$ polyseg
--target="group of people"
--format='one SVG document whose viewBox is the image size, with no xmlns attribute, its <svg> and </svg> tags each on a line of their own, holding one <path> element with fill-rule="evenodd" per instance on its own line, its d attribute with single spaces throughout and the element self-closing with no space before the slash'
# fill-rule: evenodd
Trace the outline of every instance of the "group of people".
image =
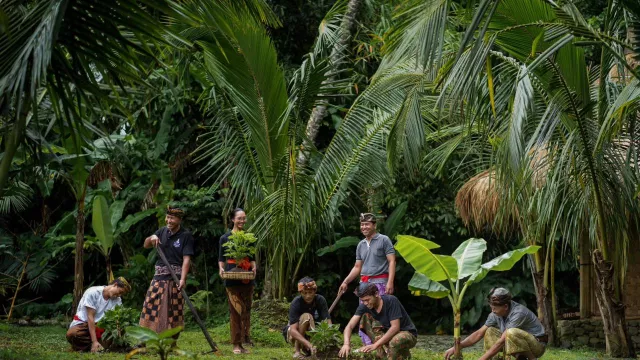
<svg viewBox="0 0 640 360">
<path fill-rule="evenodd" d="M 390 238 L 376 231 L 376 216 L 370 213 L 360 214 L 360 229 L 365 238 L 357 244 L 355 264 L 339 288 L 340 293 L 346 292 L 350 283 L 359 278 L 355 293 L 359 299 L 359 305 L 344 330 L 339 356 L 346 357 L 351 353 L 351 333 L 357 328 L 363 344 L 359 352 L 375 352 L 378 358 L 394 359 L 407 359 L 411 357 L 410 351 L 417 343 L 417 329 L 399 299 L 393 296 L 396 265 L 395 251 Z M 185 285 L 194 249 L 194 240 L 189 231 L 180 227 L 185 212 L 176 208 L 169 208 L 166 217 L 166 225 L 144 241 L 144 248 L 160 247 L 176 274 L 180 274 L 179 284 L 175 284 L 166 265 L 160 258 L 156 264 L 154 277 L 147 292 L 140 319 L 140 325 L 158 332 L 183 325 L 184 300 L 180 291 Z M 488 300 L 492 311 L 483 326 L 460 343 L 461 348 L 468 347 L 484 339 L 484 353 L 480 360 L 491 359 L 501 351 L 518 359 L 536 360 L 544 353 L 547 340 L 544 329 L 535 314 L 524 306 L 512 300 L 511 294 L 505 288 L 495 288 L 489 293 Z M 89 288 L 82 297 L 76 314 L 66 337 L 76 350 L 98 351 L 104 346 L 100 338 L 100 330 L 95 325 L 108 310 L 121 303 L 120 296 L 130 290 L 129 282 L 120 277 L 107 286 Z M 326 299 L 317 292 L 317 285 L 311 277 L 304 277 L 298 283 L 298 296 L 290 303 L 288 324 L 283 328 L 283 336 L 294 348 L 294 358 L 301 359 L 317 353 L 308 333 L 321 321 L 332 322 Z M 224 280 L 230 315 L 230 328 L 234 354 L 250 353 L 245 345 L 253 345 L 250 336 L 252 298 L 255 284 L 254 280 Z M 224 256 L 224 245 L 232 234 L 243 230 L 247 220 L 245 212 L 239 208 L 232 211 L 229 218 L 234 227 L 220 238 L 218 263 L 220 275 L 238 266 L 234 259 Z M 255 258 L 246 257 L 241 264 L 246 271 L 257 271 Z M 454 353 L 454 347 L 445 351 L 444 358 L 449 359 Z"/>
</svg>

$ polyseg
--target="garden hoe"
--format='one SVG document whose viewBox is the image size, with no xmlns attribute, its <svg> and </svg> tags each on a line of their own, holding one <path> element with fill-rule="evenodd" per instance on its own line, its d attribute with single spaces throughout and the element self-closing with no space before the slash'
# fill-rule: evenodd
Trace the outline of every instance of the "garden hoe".
<svg viewBox="0 0 640 360">
<path fill-rule="evenodd" d="M 329 312 L 330 315 L 331 313 L 334 309 L 341 297 L 344 293 L 343 291 L 339 291 L 336 298 L 330 307 L 328 312 Z"/>
<path fill-rule="evenodd" d="M 196 321 L 200 327 L 212 350 L 202 354 L 214 353 L 220 357 L 222 353 L 210 336 L 204 324 L 200 318 L 196 310 L 191 302 L 189 297 L 184 288 L 181 288 L 182 295 L 190 309 Z M 175 272 L 169 263 L 165 255 L 160 247 L 155 247 L 162 260 L 169 270 L 173 279 L 177 286 L 179 284 L 179 280 Z"/>
</svg>

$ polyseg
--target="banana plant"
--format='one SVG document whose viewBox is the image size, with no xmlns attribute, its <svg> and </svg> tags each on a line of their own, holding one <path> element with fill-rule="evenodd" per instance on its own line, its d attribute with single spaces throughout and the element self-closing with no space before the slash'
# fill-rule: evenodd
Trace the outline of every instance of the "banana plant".
<svg viewBox="0 0 640 360">
<path fill-rule="evenodd" d="M 437 299 L 448 298 L 452 306 L 454 321 L 454 359 L 462 359 L 460 344 L 460 330 L 461 306 L 464 295 L 469 286 L 484 279 L 490 271 L 506 271 L 511 269 L 524 255 L 536 253 L 541 246 L 530 246 L 514 250 L 501 255 L 486 263 L 482 264 L 482 257 L 487 248 L 485 239 L 472 238 L 465 241 L 450 255 L 433 254 L 432 250 L 441 247 L 437 244 L 425 239 L 407 235 L 398 235 L 395 247 L 405 260 L 414 267 L 415 272 L 408 286 L 413 295 L 420 296 L 426 296 Z M 440 282 L 444 282 L 447 286 Z"/>
<path fill-rule="evenodd" d="M 110 258 L 110 253 L 119 236 L 129 230 L 130 227 L 148 216 L 156 213 L 157 209 L 151 209 L 139 212 L 128 216 L 122 221 L 123 212 L 126 205 L 126 200 L 116 200 L 109 206 L 106 197 L 100 194 L 94 197 L 93 203 L 92 226 L 97 238 L 95 245 L 105 258 L 106 264 L 107 279 L 109 284 L 114 278 Z"/>
</svg>

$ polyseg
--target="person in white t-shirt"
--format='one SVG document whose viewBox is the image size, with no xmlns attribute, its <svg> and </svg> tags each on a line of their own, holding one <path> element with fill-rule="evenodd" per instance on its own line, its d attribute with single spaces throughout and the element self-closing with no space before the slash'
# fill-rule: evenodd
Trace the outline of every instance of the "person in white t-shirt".
<svg viewBox="0 0 640 360">
<path fill-rule="evenodd" d="M 66 335 L 67 339 L 75 351 L 86 351 L 97 352 L 103 350 L 106 345 L 100 340 L 104 330 L 96 327 L 96 323 L 103 317 L 106 312 L 122 304 L 120 296 L 124 295 L 131 290 L 129 283 L 123 277 L 119 277 L 111 282 L 108 286 L 96 286 L 88 288 L 83 295 L 78 306 L 77 311 Z"/>
</svg>

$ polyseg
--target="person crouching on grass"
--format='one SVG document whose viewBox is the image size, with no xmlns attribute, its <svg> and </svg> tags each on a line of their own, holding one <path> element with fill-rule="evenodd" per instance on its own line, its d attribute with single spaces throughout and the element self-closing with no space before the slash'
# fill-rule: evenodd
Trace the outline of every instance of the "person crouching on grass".
<svg viewBox="0 0 640 360">
<path fill-rule="evenodd" d="M 538 360 L 544 353 L 548 339 L 543 326 L 535 314 L 526 307 L 512 300 L 512 294 L 506 288 L 493 288 L 487 296 L 491 311 L 484 325 L 459 343 L 462 349 L 473 345 L 483 339 L 485 353 L 478 360 L 485 360 L 503 358 L 498 353 L 504 349 L 507 356 L 511 356 L 518 360 Z M 456 353 L 453 347 L 445 351 L 445 359 L 449 360 Z"/>
<path fill-rule="evenodd" d="M 391 360 L 409 359 L 411 356 L 410 349 L 416 346 L 417 340 L 417 330 L 403 306 L 394 295 L 380 295 L 377 287 L 371 283 L 361 283 L 357 289 L 356 294 L 362 302 L 345 328 L 344 333 L 344 342 L 338 357 L 347 357 L 350 352 L 350 341 L 352 330 L 359 326 L 362 317 L 368 314 L 376 321 L 364 323 L 364 331 L 369 338 L 373 339 L 373 343 L 358 350 L 365 353 L 377 351 L 377 358 L 383 359 L 386 351 L 386 359 Z"/>
<path fill-rule="evenodd" d="M 80 301 L 74 318 L 69 327 L 66 337 L 74 351 L 86 351 L 97 352 L 107 348 L 109 344 L 104 343 L 101 338 L 104 330 L 96 327 L 96 323 L 104 316 L 106 312 L 122 304 L 121 296 L 129 292 L 131 288 L 129 284 L 123 277 L 119 277 L 111 282 L 108 286 L 96 286 L 88 288 L 83 295 Z"/>
<path fill-rule="evenodd" d="M 286 341 L 294 345 L 295 351 L 293 359 L 303 359 L 306 357 L 301 353 L 304 349 L 308 349 L 311 355 L 315 355 L 317 349 L 308 341 L 307 331 L 311 330 L 315 328 L 315 323 L 325 320 L 331 325 L 331 319 L 329 313 L 326 299 L 321 295 L 317 295 L 317 286 L 314 280 L 309 277 L 304 277 L 298 283 L 298 292 L 301 294 L 292 300 L 289 311 L 289 323 L 283 330 L 283 335 Z"/>
</svg>

